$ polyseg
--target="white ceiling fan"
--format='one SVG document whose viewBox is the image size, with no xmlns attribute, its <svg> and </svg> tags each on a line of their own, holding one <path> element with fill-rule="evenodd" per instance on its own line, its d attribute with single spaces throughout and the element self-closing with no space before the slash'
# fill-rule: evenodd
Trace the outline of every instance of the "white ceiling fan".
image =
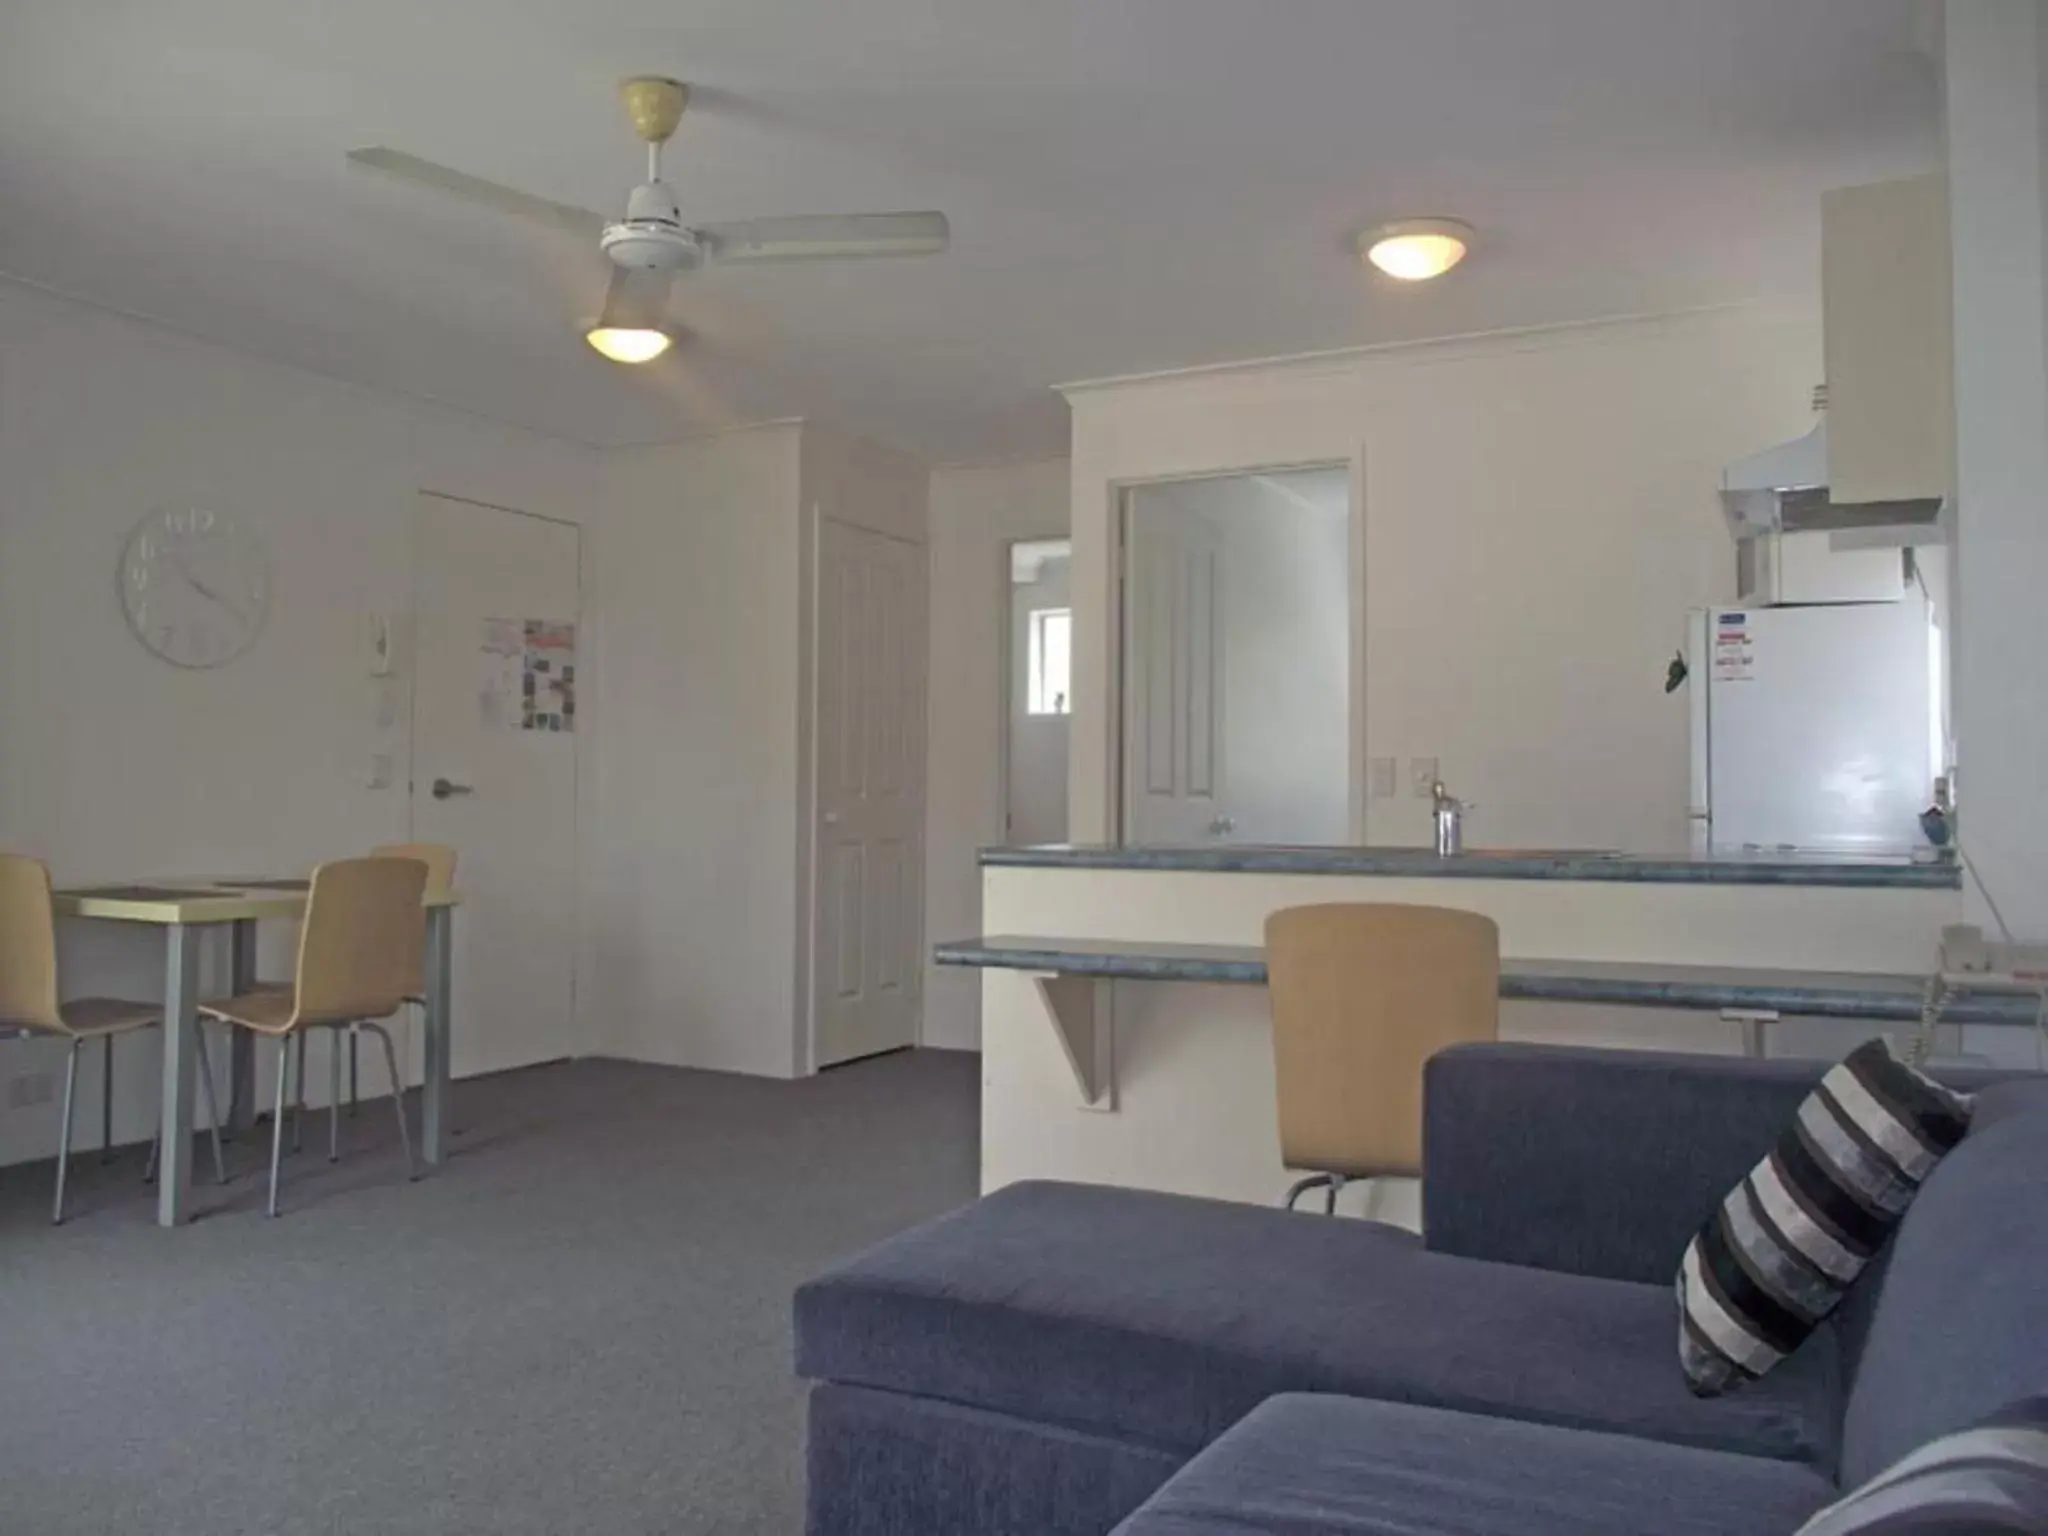
<svg viewBox="0 0 2048 1536">
<path fill-rule="evenodd" d="M 677 128 L 690 95 L 686 84 L 666 77 L 638 76 L 621 82 L 620 93 L 635 133 L 647 144 L 647 180 L 631 192 L 623 219 L 609 220 L 589 210 L 535 196 L 382 145 L 356 149 L 347 153 L 349 163 L 481 205 L 595 238 L 612 267 L 603 313 L 585 329 L 590 344 L 613 361 L 636 363 L 659 357 L 674 340 L 665 313 L 673 276 L 705 265 L 936 254 L 948 248 L 949 225 L 940 212 L 789 216 L 700 225 L 685 224 L 674 192 L 660 177 L 660 152 Z"/>
</svg>

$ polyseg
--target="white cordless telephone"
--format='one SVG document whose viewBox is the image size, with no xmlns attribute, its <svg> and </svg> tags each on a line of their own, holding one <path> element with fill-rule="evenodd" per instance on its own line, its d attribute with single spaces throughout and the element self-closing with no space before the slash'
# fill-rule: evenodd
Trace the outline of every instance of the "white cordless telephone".
<svg viewBox="0 0 2048 1536">
<path fill-rule="evenodd" d="M 2025 945 L 1986 939 L 1981 929 L 1974 925 L 1949 925 L 1942 930 L 1938 968 L 1943 979 L 1954 987 L 2032 992 L 2048 989 L 2048 946 Z"/>
</svg>

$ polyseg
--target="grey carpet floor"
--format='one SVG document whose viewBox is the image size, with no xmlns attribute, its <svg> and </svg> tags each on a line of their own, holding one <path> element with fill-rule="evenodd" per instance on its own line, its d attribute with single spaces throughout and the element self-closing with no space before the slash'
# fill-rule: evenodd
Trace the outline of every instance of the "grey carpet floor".
<svg viewBox="0 0 2048 1536">
<path fill-rule="evenodd" d="M 324 1116 L 309 1123 L 307 1151 L 287 1159 L 283 1218 L 264 1219 L 262 1152 L 252 1140 L 229 1148 L 230 1186 L 198 1185 L 204 1215 L 178 1232 L 155 1229 L 138 1147 L 103 1169 L 91 1155 L 76 1164 L 74 1216 L 61 1230 L 47 1226 L 50 1164 L 0 1170 L 0 1531 L 10 1536 L 356 1533 L 575 1533 L 794 1532 L 801 1528 L 801 1392 L 790 1371 L 790 1292 L 823 1264 L 974 1195 L 978 1075 L 973 1056 L 921 1052 L 884 1057 L 793 1084 L 592 1060 L 457 1084 L 455 1155 L 419 1184 L 404 1184 L 388 1104 L 366 1104 L 347 1128 L 342 1163 L 326 1163 Z"/>
</svg>

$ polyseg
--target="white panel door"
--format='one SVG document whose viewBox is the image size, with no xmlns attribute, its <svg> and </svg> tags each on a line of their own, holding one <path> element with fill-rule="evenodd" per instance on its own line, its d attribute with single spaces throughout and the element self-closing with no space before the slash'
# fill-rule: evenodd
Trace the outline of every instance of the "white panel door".
<svg viewBox="0 0 2048 1536">
<path fill-rule="evenodd" d="M 468 1076 L 574 1055 L 575 859 L 575 664 L 536 630 L 531 663 L 510 644 L 529 624 L 574 625 L 578 619 L 579 535 L 574 525 L 423 493 L 416 503 L 412 820 L 414 838 L 455 846 L 463 903 L 454 921 L 454 1070 Z M 535 679 L 533 725 L 528 726 L 525 681 Z"/>
<path fill-rule="evenodd" d="M 815 746 L 817 812 L 813 928 L 814 1062 L 819 1068 L 916 1043 L 921 933 L 923 711 L 926 559 L 925 548 L 827 518 L 819 520 Z"/>
<path fill-rule="evenodd" d="M 1124 660 L 1124 766 L 1125 842 L 1135 845 L 1187 845 L 1230 841 L 1235 828 L 1227 805 L 1220 615 L 1224 604 L 1224 566 L 1218 533 L 1204 517 L 1175 508 L 1133 506 L 1127 518 Z"/>
</svg>

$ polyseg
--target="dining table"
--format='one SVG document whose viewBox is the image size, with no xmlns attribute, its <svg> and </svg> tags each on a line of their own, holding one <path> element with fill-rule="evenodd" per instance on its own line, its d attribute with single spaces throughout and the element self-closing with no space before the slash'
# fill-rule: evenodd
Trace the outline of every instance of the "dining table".
<svg viewBox="0 0 2048 1536">
<path fill-rule="evenodd" d="M 240 994 L 256 987 L 256 924 L 269 919 L 298 919 L 304 915 L 310 889 L 307 877 L 160 879 L 60 889 L 53 894 L 56 917 L 140 925 L 161 930 L 163 945 L 162 1148 L 156 1219 L 160 1226 L 178 1226 L 192 1215 L 193 1118 L 201 945 L 205 936 L 227 931 L 230 949 L 229 991 Z M 427 891 L 421 1147 L 427 1164 L 444 1163 L 448 1153 L 452 1031 L 452 918 L 461 898 L 454 888 Z M 254 1123 L 255 1037 L 240 1029 L 232 1031 L 229 1131 L 246 1130 Z"/>
</svg>

